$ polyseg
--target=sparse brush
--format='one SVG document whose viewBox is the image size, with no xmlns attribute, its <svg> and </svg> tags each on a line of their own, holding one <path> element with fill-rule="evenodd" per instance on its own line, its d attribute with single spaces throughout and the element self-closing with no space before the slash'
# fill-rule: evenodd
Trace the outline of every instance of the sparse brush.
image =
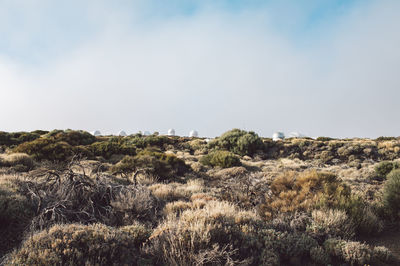
<svg viewBox="0 0 400 266">
<path fill-rule="evenodd" d="M 34 162 L 32 158 L 28 155 L 24 153 L 14 153 L 10 154 L 0 154 L 0 166 L 9 167 L 13 167 L 18 170 L 23 171 L 27 171 L 32 169 L 34 165 Z"/>
<path fill-rule="evenodd" d="M 100 224 L 87 225 L 75 224 L 67 225 L 55 225 L 48 230 L 37 233 L 30 237 L 22 244 L 21 248 L 8 255 L 4 265 L 136 265 L 140 257 L 140 251 L 135 247 L 138 245 L 137 241 L 142 242 L 143 240 L 142 235 L 136 235 L 126 228 L 122 230 L 117 229 Z"/>
</svg>

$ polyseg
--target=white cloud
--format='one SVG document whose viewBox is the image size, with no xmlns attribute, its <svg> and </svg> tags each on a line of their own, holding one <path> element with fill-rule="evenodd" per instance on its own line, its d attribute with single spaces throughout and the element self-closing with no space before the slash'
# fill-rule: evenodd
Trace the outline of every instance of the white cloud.
<svg viewBox="0 0 400 266">
<path fill-rule="evenodd" d="M 139 130 L 156 130 L 162 132 L 173 126 L 179 134 L 187 134 L 190 129 L 197 129 L 201 135 L 217 135 L 230 128 L 237 127 L 255 130 L 262 135 L 269 136 L 274 130 L 299 131 L 312 135 L 357 136 L 397 135 L 400 128 L 389 122 L 400 111 L 394 100 L 399 96 L 400 77 L 396 72 L 399 67 L 399 38 L 396 31 L 400 23 L 395 10 L 400 5 L 392 1 L 381 1 L 343 17 L 340 22 L 317 39 L 311 49 L 296 46 L 291 39 L 277 31 L 273 26 L 269 9 L 249 10 L 233 14 L 209 7 L 193 16 L 162 19 L 147 24 L 131 18 L 122 9 L 113 9 L 112 15 L 104 20 L 106 8 L 98 5 L 93 9 L 89 4 L 88 13 L 93 23 L 101 26 L 97 34 L 83 40 L 74 48 L 61 53 L 39 66 L 30 66 L 22 63 L 0 60 L 0 79 L 3 98 L 8 100 L 0 108 L 4 130 L 31 130 L 39 128 L 77 128 L 115 132 L 121 129 L 131 132 Z"/>
</svg>

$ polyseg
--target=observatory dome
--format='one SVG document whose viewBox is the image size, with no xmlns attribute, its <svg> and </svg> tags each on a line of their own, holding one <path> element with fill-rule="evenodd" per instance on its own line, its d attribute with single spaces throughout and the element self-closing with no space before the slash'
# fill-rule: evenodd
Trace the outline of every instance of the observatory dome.
<svg viewBox="0 0 400 266">
<path fill-rule="evenodd" d="M 272 137 L 273 141 L 283 140 L 285 137 L 284 133 L 282 132 L 275 132 Z"/>
<path fill-rule="evenodd" d="M 118 136 L 125 136 L 123 137 L 127 136 L 126 132 L 122 130 L 118 132 Z"/>
<path fill-rule="evenodd" d="M 101 134 L 102 133 L 98 130 L 90 132 L 92 135 L 96 136 L 100 136 Z"/>
<path fill-rule="evenodd" d="M 170 136 L 175 136 L 175 130 L 173 129 L 169 129 L 167 135 Z"/>
<path fill-rule="evenodd" d="M 144 131 L 143 135 L 145 136 L 149 136 L 152 134 L 148 131 Z"/>
<path fill-rule="evenodd" d="M 192 130 L 191 132 L 190 130 L 189 137 L 198 137 L 198 132 L 196 130 Z"/>
</svg>

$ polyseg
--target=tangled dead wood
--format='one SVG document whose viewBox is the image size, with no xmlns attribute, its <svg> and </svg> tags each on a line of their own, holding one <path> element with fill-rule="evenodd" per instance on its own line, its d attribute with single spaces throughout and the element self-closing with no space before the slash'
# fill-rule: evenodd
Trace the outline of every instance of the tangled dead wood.
<svg viewBox="0 0 400 266">
<path fill-rule="evenodd" d="M 30 180 L 19 183 L 22 192 L 29 196 L 36 205 L 36 215 L 31 224 L 31 230 L 41 230 L 59 223 L 72 223 L 76 222 L 85 224 L 96 223 L 101 223 L 114 226 L 117 226 L 129 224 L 135 220 L 139 220 L 145 222 L 153 222 L 157 217 L 157 209 L 158 201 L 152 196 L 150 192 L 145 186 L 128 184 L 126 185 L 116 182 L 113 176 L 107 175 L 99 172 L 94 176 L 87 176 L 84 168 L 78 160 L 74 160 L 64 169 L 48 170 L 42 171 L 30 176 Z M 77 172 L 73 170 L 76 166 L 81 167 L 82 171 Z"/>
</svg>

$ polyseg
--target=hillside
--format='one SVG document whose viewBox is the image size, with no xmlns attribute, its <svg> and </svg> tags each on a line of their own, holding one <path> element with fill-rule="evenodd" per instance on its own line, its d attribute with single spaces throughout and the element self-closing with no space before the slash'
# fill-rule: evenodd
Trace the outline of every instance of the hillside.
<svg viewBox="0 0 400 266">
<path fill-rule="evenodd" d="M 7 133 L 0 131 L 0 238 L 0 256 L 4 265 L 51 265 L 55 264 L 70 265 L 272 265 L 395 265 L 400 263 L 399 227 L 400 209 L 400 138 L 361 139 L 293 138 L 280 141 L 260 137 L 256 133 L 233 129 L 214 139 L 151 135 L 107 136 L 94 136 L 84 131 L 63 130 Z"/>
</svg>

